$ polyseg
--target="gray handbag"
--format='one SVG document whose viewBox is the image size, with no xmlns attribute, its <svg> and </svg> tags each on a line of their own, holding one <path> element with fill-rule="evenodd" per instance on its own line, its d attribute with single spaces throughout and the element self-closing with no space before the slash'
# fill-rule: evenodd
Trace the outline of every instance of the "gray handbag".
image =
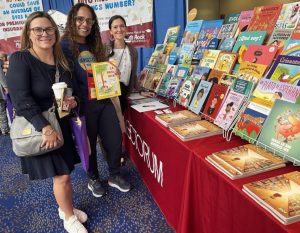
<svg viewBox="0 0 300 233">
<path fill-rule="evenodd" d="M 45 118 L 51 125 L 51 126 L 59 135 L 61 139 L 60 143 L 55 147 L 46 150 L 46 149 L 41 147 L 42 139 L 42 132 L 36 130 L 32 124 L 23 117 L 19 116 L 15 116 L 15 117 L 11 125 L 10 135 L 12 142 L 13 150 L 16 155 L 20 157 L 34 156 L 41 155 L 59 148 L 64 144 L 62 132 L 58 120 L 57 120 L 54 106 L 46 111 L 42 112 L 42 114 Z"/>
</svg>

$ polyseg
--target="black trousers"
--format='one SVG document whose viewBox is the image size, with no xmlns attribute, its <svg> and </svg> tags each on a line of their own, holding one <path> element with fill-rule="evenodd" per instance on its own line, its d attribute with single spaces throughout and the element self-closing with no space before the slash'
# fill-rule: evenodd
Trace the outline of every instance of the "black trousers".
<svg viewBox="0 0 300 233">
<path fill-rule="evenodd" d="M 121 95 L 119 97 L 121 107 L 122 113 L 124 116 L 124 112 L 126 108 L 127 104 L 127 98 L 128 90 L 128 86 L 127 86 L 121 82 L 120 83 L 121 91 Z"/>
<path fill-rule="evenodd" d="M 105 99 L 107 100 L 89 101 L 83 104 L 83 113 L 86 117 L 87 133 L 89 138 L 91 149 L 91 154 L 89 158 L 89 162 L 88 177 L 91 179 L 98 179 L 99 175 L 97 163 L 97 154 L 96 150 L 97 142 L 97 136 L 99 135 L 101 139 L 103 147 L 107 155 L 107 159 L 109 170 L 110 175 L 114 176 L 120 174 L 120 163 L 122 144 L 122 138 L 120 126 L 118 118 L 114 107 L 110 99 Z"/>
</svg>

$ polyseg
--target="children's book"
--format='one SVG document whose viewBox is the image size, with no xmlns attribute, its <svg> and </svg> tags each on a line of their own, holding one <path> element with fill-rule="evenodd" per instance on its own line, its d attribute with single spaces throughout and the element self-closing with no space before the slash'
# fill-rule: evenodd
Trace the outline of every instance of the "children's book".
<svg viewBox="0 0 300 233">
<path fill-rule="evenodd" d="M 225 52 L 231 52 L 235 43 L 236 39 L 234 38 L 226 38 L 222 40 L 219 47 L 218 48 L 220 51 Z"/>
<path fill-rule="evenodd" d="M 162 75 L 162 73 L 158 72 L 154 72 L 156 73 L 149 73 L 147 79 L 146 79 L 143 87 L 148 90 L 153 91 L 155 91 L 160 80 Z"/>
<path fill-rule="evenodd" d="M 184 79 L 184 78 L 177 76 L 173 76 L 171 79 L 167 88 L 166 95 L 167 98 L 172 99 L 176 98 L 182 83 Z"/>
<path fill-rule="evenodd" d="M 156 44 L 155 48 L 152 54 L 152 56 L 156 56 L 155 57 L 161 54 L 164 54 L 164 52 L 166 45 L 164 44 Z"/>
<path fill-rule="evenodd" d="M 239 52 L 241 46 L 243 45 L 247 48 L 250 44 L 263 44 L 264 41 L 266 36 L 266 31 L 247 31 L 245 32 L 241 32 L 238 37 L 236 42 L 232 50 L 232 52 Z"/>
<path fill-rule="evenodd" d="M 296 222 L 300 220 L 300 171 L 294 171 L 288 173 L 253 182 L 243 185 L 243 191 L 251 197 L 255 201 L 266 210 L 274 216 L 277 220 L 286 225 Z"/>
<path fill-rule="evenodd" d="M 240 13 L 231 13 L 229 14 L 228 14 L 225 20 L 224 24 L 238 23 L 239 19 Z"/>
<path fill-rule="evenodd" d="M 197 42 L 199 35 L 200 30 L 203 22 L 203 20 L 197 20 L 193 21 L 189 21 L 187 22 L 185 30 L 183 34 L 183 38 L 182 39 L 181 44 L 187 43 L 188 44 L 195 44 Z"/>
<path fill-rule="evenodd" d="M 228 24 L 223 24 L 221 28 L 217 37 L 217 38 L 223 40 L 221 39 L 230 38 L 234 38 L 236 31 L 238 27 L 238 24 L 236 23 L 226 23 Z"/>
<path fill-rule="evenodd" d="M 205 50 L 203 56 L 203 57 L 200 62 L 199 65 L 205 67 L 209 67 L 207 68 L 213 69 L 220 53 L 220 50 L 214 50 L 208 49 L 210 50 Z"/>
<path fill-rule="evenodd" d="M 166 95 L 167 89 L 169 84 L 172 77 L 172 74 L 168 73 L 164 73 L 166 74 L 163 74 L 161 79 L 160 80 L 156 90 L 157 95 L 165 97 Z"/>
<path fill-rule="evenodd" d="M 217 61 L 214 67 L 215 70 L 224 71 L 222 72 L 230 73 L 235 64 L 235 63 L 237 59 L 238 54 L 237 53 L 227 52 L 220 52 L 219 56 L 218 57 Z"/>
<path fill-rule="evenodd" d="M 299 19 L 298 23 L 291 36 L 291 39 L 298 40 L 300 40 L 300 21 Z"/>
<path fill-rule="evenodd" d="M 189 65 L 183 64 L 182 65 L 178 65 L 176 70 L 175 75 L 176 76 L 184 78 L 188 75 L 189 69 Z"/>
<path fill-rule="evenodd" d="M 213 122 L 225 97 L 227 93 L 228 87 L 224 86 L 225 85 L 213 84 L 203 111 L 202 114 L 204 117 L 206 119 Z"/>
<path fill-rule="evenodd" d="M 192 75 L 192 76 L 196 75 L 200 77 L 200 80 L 207 80 L 210 70 L 208 67 L 204 67 L 197 65 L 196 65 L 193 70 Z"/>
<path fill-rule="evenodd" d="M 275 61 L 273 65 L 270 69 L 266 77 L 266 78 L 274 80 L 278 80 L 278 81 L 292 84 L 296 85 L 300 85 L 300 71 L 299 67 L 300 63 L 300 57 L 288 56 L 286 56 L 280 55 Z"/>
<path fill-rule="evenodd" d="M 171 27 L 170 26 L 167 30 L 164 41 L 163 43 L 165 44 L 176 43 L 178 35 L 180 28 L 179 24 L 178 26 Z"/>
<path fill-rule="evenodd" d="M 285 46 L 281 54 L 281 55 L 292 56 L 300 57 L 300 40 L 298 40 L 290 39 L 286 41 Z"/>
<path fill-rule="evenodd" d="M 269 66 L 272 62 L 276 54 L 278 47 L 273 45 L 265 46 L 267 45 L 257 45 L 251 44 L 246 51 L 242 59 L 244 61 L 259 64 L 263 64 Z"/>
<path fill-rule="evenodd" d="M 295 29 L 299 21 L 300 13 L 300 2 L 298 1 L 299 2 L 294 2 L 283 4 L 280 14 L 275 25 L 275 29 L 291 29 L 291 30 Z"/>
<path fill-rule="evenodd" d="M 282 4 L 274 4 L 272 5 L 263 6 L 255 7 L 254 9 L 253 16 L 250 22 L 247 30 L 250 31 L 267 31 L 267 35 L 266 40 L 267 41 L 272 33 L 275 26 L 280 13 L 281 12 Z"/>
<path fill-rule="evenodd" d="M 236 79 L 237 78 L 236 75 L 232 75 L 230 74 L 224 73 L 219 81 L 219 83 L 228 87 L 232 86 Z"/>
<path fill-rule="evenodd" d="M 182 111 L 177 111 L 175 112 L 156 115 L 155 118 L 158 122 L 167 127 L 182 123 L 184 123 L 197 120 L 201 120 L 201 118 L 200 116 L 195 114 L 190 111 L 186 110 L 180 110 Z"/>
<path fill-rule="evenodd" d="M 249 10 L 247 11 L 242 11 L 240 14 L 238 21 L 238 33 L 245 31 L 246 31 L 249 24 L 252 18 L 253 14 L 253 10 Z"/>
<path fill-rule="evenodd" d="M 189 76 L 184 79 L 184 80 L 179 91 L 179 93 L 177 98 L 177 102 L 181 105 L 185 107 L 187 107 L 191 99 L 196 86 L 198 85 L 199 81 L 200 81 L 199 76 Z"/>
<path fill-rule="evenodd" d="M 92 63 L 93 76 L 95 85 L 96 97 L 99 100 L 113 97 L 121 95 L 120 82 L 120 78 L 118 74 L 117 76 L 116 69 L 117 69 L 116 65 L 111 62 L 101 62 L 97 63 Z"/>
<path fill-rule="evenodd" d="M 220 79 L 221 80 L 223 76 L 226 72 L 213 69 L 212 69 L 209 74 L 208 78 L 207 79 L 208 82 L 211 82 L 216 84 L 220 83 Z"/>
<path fill-rule="evenodd" d="M 267 65 L 259 64 L 248 62 L 243 62 L 240 66 L 236 74 L 238 78 L 240 78 L 246 80 L 251 81 L 255 84 L 262 78 L 264 74 L 267 67 Z"/>
<path fill-rule="evenodd" d="M 277 99 L 264 125 L 260 135 L 257 143 L 263 147 L 279 155 L 296 164 L 300 165 L 300 156 L 299 152 L 300 140 L 300 105 L 298 104 L 288 102 L 283 100 Z"/>
<path fill-rule="evenodd" d="M 232 179 L 236 179 L 253 175 L 261 173 L 267 171 L 276 169 L 285 166 L 286 161 L 279 157 L 275 156 L 271 153 L 255 145 L 251 144 L 247 144 L 245 145 L 213 153 L 205 158 L 208 161 L 227 176 Z"/>
<path fill-rule="evenodd" d="M 171 55 L 170 54 L 172 51 L 177 45 L 176 43 L 171 42 L 167 44 L 166 45 L 165 50 L 165 54 L 167 55 Z M 167 61 L 168 64 L 168 59 L 166 59 Z"/>
<path fill-rule="evenodd" d="M 186 64 L 190 65 L 191 64 L 194 51 L 194 44 L 191 44 L 183 43 L 181 47 L 179 57 L 178 64 Z"/>
<path fill-rule="evenodd" d="M 168 64 L 167 66 L 166 73 L 168 73 L 172 75 L 173 77 L 176 73 L 177 67 L 177 65 L 174 65 Z"/>
<path fill-rule="evenodd" d="M 189 107 L 190 110 L 197 114 L 199 114 L 203 107 L 206 99 L 207 99 L 208 95 L 213 84 L 210 82 L 203 80 L 201 80 L 190 104 Z"/>
<path fill-rule="evenodd" d="M 215 135 L 223 133 L 222 132 L 222 130 L 218 127 L 208 121 L 204 120 L 198 120 L 196 121 L 195 121 L 179 124 L 172 126 L 170 126 L 170 131 L 183 141 L 187 141 Z"/>
</svg>

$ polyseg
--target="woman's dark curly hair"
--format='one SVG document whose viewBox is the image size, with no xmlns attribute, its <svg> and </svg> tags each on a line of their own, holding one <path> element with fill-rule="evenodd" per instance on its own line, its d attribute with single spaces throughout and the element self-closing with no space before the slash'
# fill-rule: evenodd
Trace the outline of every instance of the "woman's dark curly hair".
<svg viewBox="0 0 300 233">
<path fill-rule="evenodd" d="M 86 4 L 82 3 L 78 3 L 73 6 L 68 15 L 66 25 L 65 32 L 63 36 L 62 35 L 62 40 L 66 39 L 70 41 L 70 48 L 74 55 L 77 57 L 79 56 L 79 48 L 77 43 L 76 40 L 77 33 L 76 28 L 76 23 L 75 16 L 76 18 L 78 12 L 81 7 L 85 7 L 89 9 L 92 15 L 92 19 L 96 22 L 92 25 L 91 32 L 86 38 L 86 43 L 89 47 L 90 52 L 95 56 L 97 62 L 106 61 L 107 59 L 106 55 L 105 54 L 105 49 L 103 44 L 102 41 L 100 33 L 100 28 L 98 22 L 97 17 L 93 9 L 93 8 Z"/>
</svg>

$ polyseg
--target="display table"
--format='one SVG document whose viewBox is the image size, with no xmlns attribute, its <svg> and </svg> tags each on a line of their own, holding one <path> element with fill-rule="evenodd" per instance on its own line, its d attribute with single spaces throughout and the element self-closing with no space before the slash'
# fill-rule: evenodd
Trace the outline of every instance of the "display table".
<svg viewBox="0 0 300 233">
<path fill-rule="evenodd" d="M 131 158 L 160 209 L 168 222 L 177 232 L 222 233 L 251 233 L 255 232 L 274 233 L 288 232 L 293 233 L 300 232 L 300 223 L 296 223 L 286 226 L 280 223 L 266 211 L 241 191 L 243 184 L 296 170 L 296 168 L 290 165 L 284 168 L 233 181 L 228 178 L 208 163 L 204 158 L 210 153 L 237 146 L 247 143 L 236 136 L 229 143 L 220 135 L 186 142 L 182 142 L 166 128 L 156 121 L 154 112 L 140 113 L 128 107 L 126 119 L 127 137 L 126 146 Z"/>
</svg>

